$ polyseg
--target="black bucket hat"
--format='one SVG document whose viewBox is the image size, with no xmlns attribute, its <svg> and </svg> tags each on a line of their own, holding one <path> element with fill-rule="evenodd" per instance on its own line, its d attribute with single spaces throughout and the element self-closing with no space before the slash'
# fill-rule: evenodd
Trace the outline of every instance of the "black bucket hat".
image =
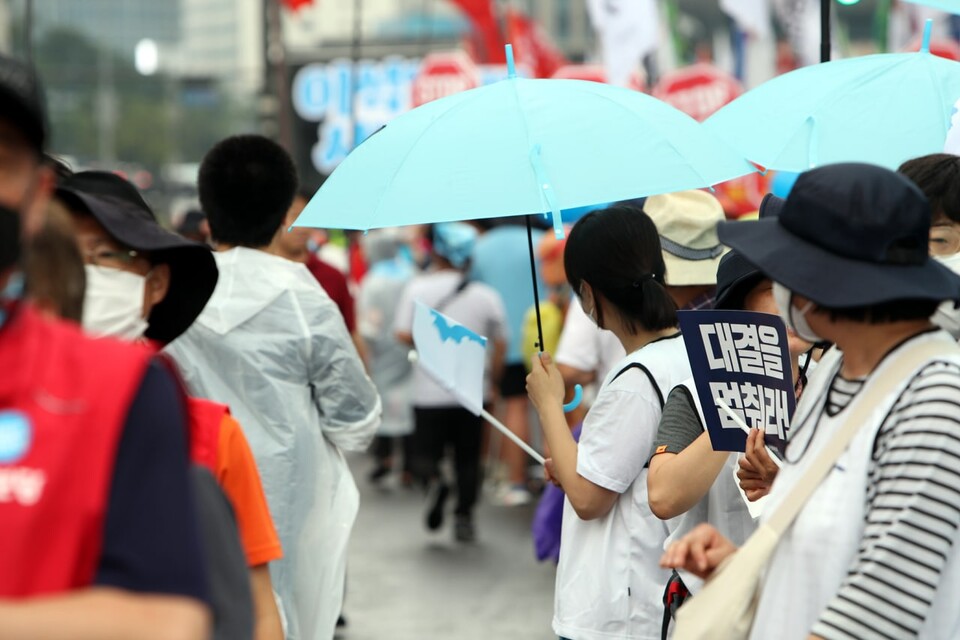
<svg viewBox="0 0 960 640">
<path fill-rule="evenodd" d="M 766 277 L 763 273 L 736 251 L 731 251 L 724 255 L 718 266 L 717 275 L 717 291 L 713 309 L 743 310 L 746 296 L 758 283 Z M 785 200 L 773 194 L 767 194 L 763 199 L 759 208 L 759 218 L 763 219 L 778 216 L 782 210 Z"/>
<path fill-rule="evenodd" d="M 923 193 L 909 180 L 889 170 L 868 164 L 849 163 L 824 166 L 801 174 L 778 217 L 748 222 L 720 223 L 718 230 L 721 240 L 739 252 L 769 278 L 824 307 L 837 309 L 867 306 L 897 300 L 960 300 L 960 277 L 928 256 L 930 207 Z"/>
<path fill-rule="evenodd" d="M 100 171 L 87 171 L 77 173 L 62 182 L 57 189 L 57 196 L 69 206 L 87 212 L 95 218 L 117 242 L 134 250 L 149 253 L 153 263 L 169 265 L 171 274 L 169 290 L 164 300 L 151 310 L 146 337 L 167 344 L 184 332 L 200 314 L 214 291 L 218 277 L 216 262 L 209 247 L 186 239 L 162 227 L 150 208 L 133 185 L 116 174 Z"/>
</svg>

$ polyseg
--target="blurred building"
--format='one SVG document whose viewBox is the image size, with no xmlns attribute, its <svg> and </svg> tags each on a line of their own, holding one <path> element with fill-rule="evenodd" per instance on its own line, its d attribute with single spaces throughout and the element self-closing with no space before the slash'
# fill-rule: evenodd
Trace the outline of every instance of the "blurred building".
<svg viewBox="0 0 960 640">
<path fill-rule="evenodd" d="M 8 2 L 0 1 L 0 52 L 10 53 L 14 46 L 12 40 L 13 36 L 11 27 L 12 23 L 11 7 Z"/>
<path fill-rule="evenodd" d="M 524 11 L 536 21 L 570 59 L 580 60 L 589 56 L 594 41 L 591 26 L 588 19 L 585 0 L 522 0 L 512 4 Z"/>
<path fill-rule="evenodd" d="M 436 48 L 450 48 L 450 43 L 457 43 L 471 27 L 453 3 L 443 0 L 341 0 L 335 2 L 315 0 L 314 5 L 302 8 L 296 14 L 285 13 L 284 29 L 287 45 L 294 57 L 301 58 L 314 51 L 326 58 L 348 56 L 357 30 L 355 7 L 362 6 L 362 18 L 359 25 L 366 57 L 379 57 L 392 54 L 417 55 Z M 529 14 L 571 59 L 581 59 L 587 55 L 592 42 L 585 0 L 513 0 L 509 4 Z M 499 2 L 501 7 L 507 6 L 507 2 Z"/>
<path fill-rule="evenodd" d="M 35 37 L 46 31 L 61 28 L 73 29 L 124 56 L 129 55 L 132 60 L 137 43 L 144 39 L 152 39 L 161 47 L 174 46 L 181 38 L 183 0 L 35 0 L 32 4 Z"/>
<path fill-rule="evenodd" d="M 264 75 L 264 39 L 263 0 L 179 0 L 183 6 L 182 37 L 173 55 L 173 72 L 185 79 L 216 78 L 222 87 L 235 96 L 253 95 L 261 89 Z"/>
</svg>

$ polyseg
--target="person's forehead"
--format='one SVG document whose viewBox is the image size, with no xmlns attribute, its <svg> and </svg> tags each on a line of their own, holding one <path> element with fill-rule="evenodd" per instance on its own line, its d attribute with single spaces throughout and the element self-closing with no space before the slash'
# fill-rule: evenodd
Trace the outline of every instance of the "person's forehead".
<svg viewBox="0 0 960 640">
<path fill-rule="evenodd" d="M 88 214 L 71 210 L 71 214 L 73 219 L 73 224 L 77 238 L 84 244 L 93 245 L 107 244 L 118 247 L 121 246 L 95 218 Z"/>
<path fill-rule="evenodd" d="M 946 228 L 960 228 L 960 223 L 953 221 L 948 218 L 944 217 L 937 220 L 931 223 L 931 229 Z"/>
</svg>

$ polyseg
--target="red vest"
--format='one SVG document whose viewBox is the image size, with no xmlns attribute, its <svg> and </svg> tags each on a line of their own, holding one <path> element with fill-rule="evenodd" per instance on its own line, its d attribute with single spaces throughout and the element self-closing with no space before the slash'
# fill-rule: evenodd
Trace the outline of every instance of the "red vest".
<svg viewBox="0 0 960 640">
<path fill-rule="evenodd" d="M 229 406 L 212 401 L 190 396 L 176 363 L 167 355 L 161 351 L 162 345 L 152 341 L 142 343 L 151 354 L 155 354 L 157 361 L 165 364 L 187 399 L 187 407 L 189 426 L 190 452 L 190 461 L 206 468 L 217 478 L 220 427 L 223 419 L 229 412 Z"/>
<path fill-rule="evenodd" d="M 103 532 L 116 452 L 126 416 L 151 358 L 145 350 L 107 339 L 91 340 L 75 325 L 43 319 L 30 305 L 24 303 L 0 331 L 0 599 L 62 592 L 91 584 L 100 559 Z"/>
<path fill-rule="evenodd" d="M 190 458 L 192 462 L 204 466 L 219 480 L 217 476 L 218 467 L 219 435 L 222 421 L 228 412 L 228 406 L 203 399 L 189 397 L 187 406 L 190 426 Z"/>
</svg>

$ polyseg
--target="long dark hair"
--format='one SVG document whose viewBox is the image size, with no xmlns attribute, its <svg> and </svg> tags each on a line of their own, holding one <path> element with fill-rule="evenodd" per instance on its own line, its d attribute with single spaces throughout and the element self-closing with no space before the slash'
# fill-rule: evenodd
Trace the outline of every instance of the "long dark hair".
<svg viewBox="0 0 960 640">
<path fill-rule="evenodd" d="M 605 209 L 591 212 L 577 222 L 570 234 L 565 247 L 564 263 L 568 281 L 575 291 L 579 292 L 584 281 L 590 285 L 595 293 L 601 295 L 619 310 L 629 331 L 635 334 L 640 330 L 655 331 L 677 326 L 677 309 L 675 303 L 666 290 L 664 280 L 666 267 L 662 255 L 658 232 L 653 222 L 641 209 L 627 205 L 615 205 Z M 602 309 L 597 305 L 597 324 L 603 328 Z"/>
</svg>

